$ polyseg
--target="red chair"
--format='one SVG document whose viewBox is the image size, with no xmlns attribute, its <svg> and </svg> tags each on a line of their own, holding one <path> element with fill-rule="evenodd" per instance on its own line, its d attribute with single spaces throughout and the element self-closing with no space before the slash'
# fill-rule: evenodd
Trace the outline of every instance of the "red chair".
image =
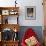
<svg viewBox="0 0 46 46">
<path fill-rule="evenodd" d="M 37 39 L 37 36 L 35 32 L 34 32 L 32 28 L 28 28 L 30 29 L 27 29 L 25 33 L 23 38 L 22 39 L 21 46 L 27 46 L 25 42 L 25 40 L 33 36 Z M 38 41 L 36 45 L 34 46 L 41 46 L 40 42 L 37 40 Z"/>
</svg>

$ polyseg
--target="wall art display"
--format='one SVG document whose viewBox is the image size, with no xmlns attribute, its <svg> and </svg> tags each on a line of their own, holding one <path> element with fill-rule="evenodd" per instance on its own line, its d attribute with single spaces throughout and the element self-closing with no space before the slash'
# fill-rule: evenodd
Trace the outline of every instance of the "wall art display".
<svg viewBox="0 0 46 46">
<path fill-rule="evenodd" d="M 25 13 L 26 13 L 25 17 L 28 21 L 28 19 L 31 20 L 35 20 L 36 18 L 36 7 L 34 6 L 26 6 L 25 9 Z"/>
<path fill-rule="evenodd" d="M 9 15 L 9 10 L 2 10 L 2 15 Z"/>
</svg>

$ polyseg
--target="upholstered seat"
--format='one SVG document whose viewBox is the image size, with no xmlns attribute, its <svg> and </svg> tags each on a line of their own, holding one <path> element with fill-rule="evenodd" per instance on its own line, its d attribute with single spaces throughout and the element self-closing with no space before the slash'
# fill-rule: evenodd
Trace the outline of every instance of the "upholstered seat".
<svg viewBox="0 0 46 46">
<path fill-rule="evenodd" d="M 41 46 L 41 45 L 38 39 L 37 40 L 37 35 L 34 31 L 34 30 L 30 28 L 28 29 L 27 29 L 25 33 L 23 38 L 22 39 L 21 45 L 24 46 L 34 46 L 32 45 L 37 46 Z M 34 41 L 33 42 L 33 40 L 34 40 Z M 29 44 L 28 45 L 28 43 L 29 43 Z"/>
</svg>

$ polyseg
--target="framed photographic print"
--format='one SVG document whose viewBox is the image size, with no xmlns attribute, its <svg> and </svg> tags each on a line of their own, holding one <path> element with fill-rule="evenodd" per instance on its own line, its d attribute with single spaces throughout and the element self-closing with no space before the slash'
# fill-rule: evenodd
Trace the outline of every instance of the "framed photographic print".
<svg viewBox="0 0 46 46">
<path fill-rule="evenodd" d="M 2 10 L 2 15 L 9 15 L 9 10 Z"/>
<path fill-rule="evenodd" d="M 36 18 L 36 7 L 34 6 L 26 6 L 25 9 L 25 14 L 26 12 L 25 18 L 28 20 L 35 20 Z"/>
</svg>

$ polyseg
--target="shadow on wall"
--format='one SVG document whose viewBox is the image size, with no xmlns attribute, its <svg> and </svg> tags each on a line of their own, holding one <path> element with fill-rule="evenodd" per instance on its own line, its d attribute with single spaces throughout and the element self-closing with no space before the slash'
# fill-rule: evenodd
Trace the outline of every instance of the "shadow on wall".
<svg viewBox="0 0 46 46">
<path fill-rule="evenodd" d="M 36 32 L 38 38 L 41 43 L 43 43 L 43 35 L 42 31 L 43 33 L 42 26 L 21 26 L 20 29 L 19 35 L 20 43 L 22 39 L 26 30 L 29 28 L 31 28 L 35 31 L 33 32 Z"/>
</svg>

